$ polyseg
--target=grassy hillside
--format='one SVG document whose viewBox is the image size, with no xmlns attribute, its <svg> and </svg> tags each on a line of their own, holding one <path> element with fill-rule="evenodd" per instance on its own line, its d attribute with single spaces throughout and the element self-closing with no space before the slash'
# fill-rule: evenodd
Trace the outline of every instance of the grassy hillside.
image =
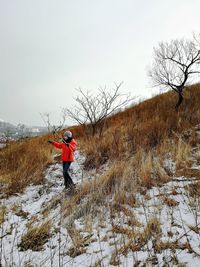
<svg viewBox="0 0 200 267">
<path fill-rule="evenodd" d="M 113 116 L 107 120 L 103 135 L 100 139 L 97 134 L 94 138 L 89 136 L 89 143 L 85 138 L 83 144 L 87 155 L 86 167 L 90 167 L 90 164 L 97 167 L 108 159 L 113 160 L 122 160 L 128 158 L 141 149 L 146 152 L 151 151 L 170 139 L 178 140 L 176 134 L 182 133 L 187 130 L 190 129 L 200 122 L 200 110 L 199 106 L 200 94 L 200 85 L 195 85 L 188 88 L 185 92 L 185 100 L 178 113 L 173 109 L 176 102 L 176 94 L 172 92 L 159 95 L 151 99 L 145 101 L 135 106 Z"/>
<path fill-rule="evenodd" d="M 12 143 L 6 148 L 0 150 L 0 182 L 2 197 L 7 205 L 0 205 L 0 224 L 6 240 L 7 235 L 13 235 L 12 245 L 17 240 L 16 248 L 27 254 L 29 250 L 35 251 L 44 251 L 48 254 L 49 246 L 51 250 L 50 256 L 45 256 L 47 264 L 52 264 L 53 260 L 52 255 L 57 255 L 55 261 L 57 265 L 61 258 L 60 250 L 64 247 L 62 257 L 67 257 L 68 266 L 74 262 L 79 266 L 85 258 L 80 255 L 91 255 L 91 265 L 87 262 L 85 266 L 153 266 L 159 262 L 159 266 L 186 266 L 178 254 L 183 253 L 188 257 L 195 257 L 199 259 L 200 252 L 196 249 L 200 234 L 199 210 L 200 184 L 200 85 L 193 85 L 185 90 L 185 100 L 179 111 L 175 112 L 176 95 L 172 92 L 161 94 L 134 106 L 109 118 L 105 122 L 103 133 L 97 132 L 95 136 L 88 134 L 88 126 L 83 129 L 79 126 L 71 127 L 79 147 L 85 156 L 85 161 L 74 165 L 72 175 L 79 182 L 77 192 L 68 199 L 62 194 L 62 166 L 53 160 L 52 155 L 58 152 L 47 143 L 47 139 L 54 139 L 53 134 Z M 17 217 L 16 227 L 8 221 Z M 132 260 L 131 265 L 125 264 L 131 253 Z M 15 203 L 11 196 L 15 197 L 19 203 Z M 19 228 L 19 232 L 13 233 L 15 228 Z M 29 242 L 31 235 L 33 242 Z M 79 173 L 75 174 L 78 167 Z M 34 266 L 30 260 L 30 266 Z M 48 241 L 48 246 L 44 247 Z M 36 185 L 28 187 L 31 184 Z"/>
<path fill-rule="evenodd" d="M 195 85 L 187 88 L 185 92 L 185 100 L 178 113 L 174 109 L 176 95 L 172 92 L 159 95 L 130 108 L 107 119 L 104 130 L 103 135 L 88 136 L 78 130 L 80 146 L 86 154 L 85 169 L 98 168 L 105 163 L 105 170 L 100 177 L 83 183 L 80 191 L 64 204 L 65 216 L 71 216 L 71 222 L 83 217 L 86 225 L 91 225 L 90 233 L 94 233 L 96 226 L 101 233 L 104 227 L 108 228 L 112 235 L 116 238 L 112 244 L 116 247 L 111 255 L 109 264 L 113 266 L 126 266 L 127 255 L 133 255 L 135 266 L 194 266 L 194 260 L 188 265 L 182 262 L 188 262 L 190 257 L 196 257 L 198 263 L 199 253 L 196 248 L 198 243 L 193 242 L 193 238 L 199 239 L 200 233 L 199 211 L 200 183 L 200 171 L 199 167 L 200 161 L 199 150 L 200 136 L 198 131 L 200 127 L 196 127 L 200 122 L 200 85 Z M 79 251 L 83 247 L 78 243 L 74 243 L 73 249 L 78 253 L 85 253 Z M 77 239 L 77 230 L 75 224 L 71 223 L 74 235 L 71 237 Z M 103 255 L 94 266 L 104 266 Z M 102 244 L 107 235 L 98 242 L 101 249 Z M 138 256 L 145 252 L 148 256 Z M 105 221 L 109 221 L 110 229 Z M 185 219 L 185 213 L 190 220 Z"/>
<path fill-rule="evenodd" d="M 176 96 L 174 92 L 165 93 L 154 97 L 113 116 L 106 121 L 103 135 L 99 137 L 98 133 L 94 136 L 86 135 L 77 127 L 71 130 L 79 137 L 80 146 L 86 154 L 85 169 L 98 168 L 104 163 L 109 162 L 109 168 L 107 172 L 97 180 L 92 183 L 85 183 L 82 187 L 81 195 L 74 198 L 77 203 L 85 194 L 93 194 L 94 190 L 95 199 L 94 202 L 105 196 L 116 194 L 117 201 L 127 202 L 125 191 L 133 194 L 142 187 L 146 188 L 150 188 L 154 185 L 158 185 L 168 181 L 175 175 L 166 162 L 170 159 L 174 162 L 176 171 L 175 172 L 180 174 L 186 172 L 186 170 L 191 164 L 190 159 L 192 148 L 196 146 L 200 141 L 200 137 L 195 133 L 194 128 L 200 121 L 200 84 L 186 88 L 185 93 L 185 101 L 178 112 L 175 111 L 174 106 L 176 102 Z"/>
<path fill-rule="evenodd" d="M 186 131 L 191 129 L 200 122 L 200 110 L 199 106 L 200 100 L 200 85 L 198 84 L 187 88 L 185 92 L 185 100 L 178 113 L 173 108 L 176 101 L 176 95 L 172 92 L 161 94 L 134 106 L 107 119 L 105 123 L 103 134 L 100 137 L 98 133 L 94 136 L 86 134 L 82 128 L 77 126 L 71 128 L 81 148 L 86 155 L 85 169 L 98 168 L 108 161 L 116 166 L 119 173 L 118 175 L 115 168 L 115 176 L 119 176 L 119 181 L 128 168 L 129 170 L 128 174 L 135 182 L 148 187 L 157 182 L 161 182 L 169 178 L 167 170 L 163 169 L 161 161 L 169 152 L 177 164 L 187 158 L 191 146 L 195 146 L 199 141 L 199 136 L 189 136 L 189 140 L 187 140 L 187 132 L 182 138 L 188 142 L 182 142 L 179 135 Z M 39 137 L 10 144 L 8 148 L 0 150 L 0 180 L 1 184 L 6 184 L 6 193 L 10 194 L 23 191 L 26 186 L 31 183 L 40 183 L 44 180 L 42 174 L 46 167 L 51 161 L 51 154 L 53 150 L 47 143 L 48 138 L 54 138 L 54 136 L 49 136 Z M 155 163 L 157 166 L 157 176 L 152 178 L 150 174 Z"/>
</svg>

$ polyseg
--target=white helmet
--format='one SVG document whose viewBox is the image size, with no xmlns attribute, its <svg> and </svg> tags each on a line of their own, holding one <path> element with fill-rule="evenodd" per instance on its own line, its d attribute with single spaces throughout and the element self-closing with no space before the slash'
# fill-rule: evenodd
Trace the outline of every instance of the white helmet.
<svg viewBox="0 0 200 267">
<path fill-rule="evenodd" d="M 65 131 L 63 137 L 65 138 L 63 139 L 72 138 L 72 132 L 70 131 Z"/>
</svg>

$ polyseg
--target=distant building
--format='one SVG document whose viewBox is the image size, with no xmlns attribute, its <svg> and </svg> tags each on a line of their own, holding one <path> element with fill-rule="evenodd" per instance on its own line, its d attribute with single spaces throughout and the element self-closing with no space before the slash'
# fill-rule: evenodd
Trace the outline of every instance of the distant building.
<svg viewBox="0 0 200 267">
<path fill-rule="evenodd" d="M 31 128 L 31 132 L 34 133 L 40 133 L 40 130 L 37 128 Z"/>
</svg>

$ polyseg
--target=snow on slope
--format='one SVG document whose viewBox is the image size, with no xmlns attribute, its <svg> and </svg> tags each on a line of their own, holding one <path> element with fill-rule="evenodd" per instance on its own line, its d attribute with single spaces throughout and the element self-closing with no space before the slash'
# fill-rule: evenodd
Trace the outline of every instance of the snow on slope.
<svg viewBox="0 0 200 267">
<path fill-rule="evenodd" d="M 58 205 L 53 209 L 50 210 L 48 216 L 45 221 L 52 220 L 54 229 L 59 228 L 60 217 L 60 203 L 67 197 L 64 188 L 64 182 L 62 172 L 62 163 L 55 163 L 48 168 L 45 175 L 46 183 L 43 185 L 34 185 L 28 186 L 23 194 L 17 194 L 7 199 L 0 194 L 1 204 L 6 207 L 7 213 L 5 218 L 5 222 L 1 225 L 0 232 L 0 251 L 2 266 L 18 266 L 16 267 L 25 266 L 30 262 L 35 266 L 58 266 L 59 258 L 58 253 L 64 253 L 70 241 L 66 242 L 67 231 L 65 227 L 61 227 L 60 232 L 62 234 L 55 234 L 48 242 L 43 250 L 39 252 L 33 252 L 30 250 L 21 252 L 18 246 L 22 235 L 26 232 L 26 227 L 28 223 L 32 218 L 37 217 L 37 222 L 44 221 L 44 219 L 42 214 L 51 203 L 55 201 Z M 85 173 L 82 165 L 85 158 L 76 150 L 75 155 L 76 161 L 72 163 L 70 171 L 74 183 L 81 184 L 84 176 L 84 181 L 87 179 L 92 179 L 93 175 L 99 175 L 94 171 L 89 173 Z M 58 239 L 61 239 L 61 252 L 57 250 L 58 244 Z M 50 265 L 51 263 L 53 259 L 53 265 Z M 68 267 L 72 265 L 64 265 Z M 52 247 L 56 247 L 53 250 Z"/>
<path fill-rule="evenodd" d="M 177 260 L 185 266 L 194 267 L 200 267 L 200 212 L 199 197 L 191 198 L 188 188 L 198 182 L 195 177 L 188 178 L 182 177 L 174 177 L 173 180 L 165 184 L 161 187 L 154 187 L 147 191 L 146 194 L 137 194 L 135 207 L 125 206 L 134 215 L 134 220 L 139 222 L 134 227 L 130 226 L 129 219 L 133 219 L 121 212 L 113 219 L 104 211 L 106 218 L 99 222 L 99 218 L 91 227 L 90 231 L 85 228 L 84 218 L 75 219 L 74 223 L 78 231 L 87 242 L 80 255 L 69 255 L 69 249 L 73 246 L 73 242 L 67 230 L 66 226 L 67 218 L 61 218 L 61 207 L 62 201 L 65 197 L 63 190 L 62 165 L 58 163 L 54 163 L 48 168 L 45 175 L 46 179 L 46 184 L 37 186 L 29 186 L 23 194 L 19 194 L 6 199 L 2 199 L 2 204 L 5 205 L 8 211 L 6 219 L 1 228 L 1 244 L 2 266 L 15 266 L 19 267 L 30 266 L 54 267 L 63 266 L 69 267 L 94 266 L 115 266 L 132 267 L 137 262 L 138 266 L 164 266 L 164 262 L 168 262 L 168 266 L 178 266 Z M 21 237 L 26 231 L 27 224 L 32 218 L 37 218 L 36 222 L 52 220 L 52 235 L 46 243 L 41 251 L 31 251 L 33 250 L 21 251 L 18 246 Z M 125 250 L 126 244 L 131 240 L 127 238 L 125 231 L 118 232 L 113 230 L 113 226 L 129 231 L 142 232 L 145 228 L 150 218 L 157 218 L 161 226 L 153 225 L 155 231 L 161 231 L 160 240 L 165 244 L 174 244 L 174 248 L 170 247 L 153 253 L 153 243 L 157 241 L 152 235 L 148 242 L 142 246 L 131 250 Z M 71 165 L 73 166 L 71 171 L 74 182 L 80 184 L 83 179 L 89 179 L 96 175 L 95 173 L 83 173 L 82 165 L 84 158 L 78 151 L 76 155 L 77 161 Z M 194 160 L 193 168 L 200 169 L 198 162 Z M 44 213 L 48 206 L 51 205 L 46 218 L 44 218 Z M 15 212 L 14 206 L 19 207 L 21 212 Z M 199 156 L 199 149 L 195 152 L 195 156 Z M 135 244 L 139 244 L 139 240 L 134 240 Z"/>
<path fill-rule="evenodd" d="M 13 262 L 13 266 L 23 266 L 27 262 L 32 261 L 39 264 L 47 258 L 49 257 L 49 252 L 47 247 L 46 251 L 37 253 L 33 253 L 30 251 L 20 252 L 17 246 L 19 242 L 20 238 L 26 229 L 26 225 L 33 216 L 37 216 L 39 221 L 42 220 L 41 211 L 55 198 L 64 196 L 63 190 L 64 186 L 63 187 L 62 165 L 58 163 L 54 163 L 47 169 L 45 177 L 47 182 L 43 185 L 38 185 L 36 186 L 32 185 L 26 188 L 25 192 L 22 194 L 18 194 L 7 199 L 2 199 L 1 204 L 7 208 L 8 212 L 6 216 L 6 220 L 2 226 L 1 230 L 2 244 L 2 253 L 1 251 L 3 257 L 2 262 L 6 266 Z M 77 151 L 76 156 L 79 162 L 73 163 L 71 170 L 72 176 L 75 183 L 81 183 L 83 173 L 81 165 L 83 158 Z M 58 208 L 49 213 L 49 217 L 55 218 L 60 213 Z M 24 215 L 25 216 L 16 215 L 12 210 L 17 206 L 17 213 Z M 55 220 L 55 227 L 57 224 L 57 220 Z"/>
</svg>

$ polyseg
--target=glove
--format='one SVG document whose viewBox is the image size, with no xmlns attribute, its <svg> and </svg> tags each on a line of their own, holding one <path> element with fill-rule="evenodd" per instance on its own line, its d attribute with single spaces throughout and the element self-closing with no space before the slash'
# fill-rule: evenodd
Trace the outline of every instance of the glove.
<svg viewBox="0 0 200 267">
<path fill-rule="evenodd" d="M 48 143 L 51 144 L 53 142 L 50 140 L 48 140 Z"/>
</svg>

